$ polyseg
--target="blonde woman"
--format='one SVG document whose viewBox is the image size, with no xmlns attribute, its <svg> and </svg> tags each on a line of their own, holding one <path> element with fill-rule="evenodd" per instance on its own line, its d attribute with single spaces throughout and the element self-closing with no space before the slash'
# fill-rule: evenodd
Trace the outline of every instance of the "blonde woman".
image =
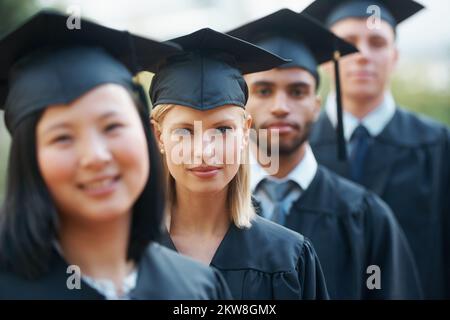
<svg viewBox="0 0 450 320">
<path fill-rule="evenodd" d="M 150 90 L 150 96 L 154 107 L 151 115 L 153 127 L 166 164 L 168 184 L 167 233 L 163 241 L 166 246 L 215 268 L 222 273 L 235 299 L 323 299 L 328 297 L 320 265 L 314 250 L 309 241 L 299 234 L 256 216 L 252 206 L 247 159 L 247 151 L 251 118 L 244 109 L 247 99 L 247 86 L 241 74 L 266 70 L 281 64 L 284 60 L 244 41 L 207 29 L 203 29 L 189 35 L 172 40 L 182 46 L 184 53 L 162 62 L 155 73 Z"/>
</svg>

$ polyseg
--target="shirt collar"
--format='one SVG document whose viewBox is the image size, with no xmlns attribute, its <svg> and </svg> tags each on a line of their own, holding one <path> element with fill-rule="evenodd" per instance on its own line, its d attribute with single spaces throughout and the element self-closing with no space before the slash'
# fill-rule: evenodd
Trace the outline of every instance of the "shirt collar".
<svg viewBox="0 0 450 320">
<path fill-rule="evenodd" d="M 298 164 L 287 176 L 282 179 L 278 179 L 272 176 L 268 175 L 266 171 L 257 163 L 256 159 L 252 153 L 250 153 L 251 181 L 251 186 L 253 192 L 260 182 L 266 178 L 270 179 L 279 183 L 285 182 L 290 180 L 295 182 L 302 190 L 306 190 L 309 186 L 314 178 L 316 174 L 318 166 L 317 162 L 310 146 L 306 143 L 305 153 L 304 157 Z"/>
<path fill-rule="evenodd" d="M 362 124 L 368 131 L 372 137 L 378 136 L 395 115 L 396 106 L 395 101 L 391 93 L 387 90 L 383 102 L 361 120 L 360 120 L 348 112 L 344 111 L 343 115 L 344 129 L 344 136 L 346 141 L 349 141 L 354 131 L 359 124 Z M 335 93 L 331 93 L 327 98 L 325 110 L 333 126 L 336 126 L 337 121 L 336 110 L 336 104 Z"/>
</svg>

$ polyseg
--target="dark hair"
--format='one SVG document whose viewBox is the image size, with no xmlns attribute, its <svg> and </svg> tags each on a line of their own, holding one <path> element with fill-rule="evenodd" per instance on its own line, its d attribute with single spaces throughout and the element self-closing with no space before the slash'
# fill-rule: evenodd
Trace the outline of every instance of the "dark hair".
<svg viewBox="0 0 450 320">
<path fill-rule="evenodd" d="M 0 211 L 0 268 L 27 278 L 36 278 L 46 273 L 50 267 L 50 262 L 53 252 L 54 242 L 57 238 L 59 221 L 56 208 L 38 167 L 36 144 L 36 127 L 44 111 L 40 111 L 26 118 L 14 131 L 10 152 L 7 181 L 6 195 L 3 206 Z M 136 106 L 141 119 L 147 141 L 150 165 L 150 175 L 142 193 L 134 205 L 131 226 L 127 257 L 136 261 L 139 260 L 148 244 L 159 239 L 162 228 L 162 221 L 165 201 L 161 160 L 149 121 L 149 111 L 142 89 L 137 88 L 130 93 Z"/>
</svg>

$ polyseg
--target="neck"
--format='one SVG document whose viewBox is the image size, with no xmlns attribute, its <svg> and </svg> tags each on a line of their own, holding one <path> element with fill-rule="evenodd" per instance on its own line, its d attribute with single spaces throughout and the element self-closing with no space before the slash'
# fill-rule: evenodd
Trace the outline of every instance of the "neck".
<svg viewBox="0 0 450 320">
<path fill-rule="evenodd" d="M 133 266 L 132 262 L 127 261 L 127 252 L 129 239 L 131 218 L 131 212 L 111 221 L 92 224 L 81 223 L 73 220 L 61 219 L 61 230 L 59 240 L 65 259 L 69 264 L 78 266 L 83 274 L 93 278 L 104 278 L 112 280 L 116 284 L 116 288 L 120 288 L 122 281 L 129 273 Z"/>
<path fill-rule="evenodd" d="M 289 175 L 290 172 L 295 169 L 295 168 L 303 159 L 305 155 L 307 146 L 308 146 L 308 142 L 304 142 L 302 145 L 293 152 L 288 154 L 279 154 L 279 168 L 276 173 L 271 176 L 280 179 L 284 178 Z M 270 167 L 270 164 L 266 166 L 259 163 L 263 168 Z M 254 143 L 252 147 L 256 151 L 256 146 Z"/>
<path fill-rule="evenodd" d="M 224 230 L 228 229 L 230 221 L 230 213 L 227 207 L 227 198 L 228 188 L 215 193 L 202 193 L 192 192 L 184 188 L 177 186 L 176 191 L 177 197 L 176 206 L 172 209 L 169 229 L 171 234 L 196 234 L 209 235 L 222 234 Z"/>
<path fill-rule="evenodd" d="M 350 113 L 357 118 L 361 120 L 368 114 L 374 110 L 380 105 L 381 105 L 384 99 L 384 93 L 377 96 L 370 97 L 364 96 L 366 97 L 356 97 L 354 96 L 350 97 L 343 94 L 343 105 L 346 111 Z"/>
</svg>

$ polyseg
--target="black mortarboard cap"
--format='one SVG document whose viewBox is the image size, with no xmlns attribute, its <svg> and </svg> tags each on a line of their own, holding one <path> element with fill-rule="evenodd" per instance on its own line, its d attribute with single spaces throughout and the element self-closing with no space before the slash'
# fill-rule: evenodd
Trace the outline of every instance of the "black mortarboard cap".
<svg viewBox="0 0 450 320">
<path fill-rule="evenodd" d="M 283 9 L 252 22 L 246 24 L 229 32 L 232 35 L 256 44 L 274 53 L 293 60 L 280 68 L 299 67 L 308 71 L 316 78 L 317 86 L 319 85 L 318 65 L 334 59 L 336 74 L 336 90 L 340 92 L 338 61 L 339 57 L 359 51 L 354 46 L 336 36 L 317 22 L 305 15 L 299 14 L 288 9 Z M 338 109 L 338 153 L 340 159 L 345 159 L 345 140 L 343 134 L 342 106 L 340 93 L 337 96 L 338 101 L 337 105 Z"/>
<path fill-rule="evenodd" d="M 188 35 L 176 38 L 169 41 L 179 44 L 183 49 L 183 53 L 169 58 L 162 65 L 156 66 L 149 70 L 155 73 L 150 89 L 150 96 L 153 106 L 161 104 L 177 104 L 201 110 L 207 110 L 225 105 L 233 105 L 245 107 L 248 96 L 247 86 L 241 74 L 251 73 L 270 69 L 290 61 L 281 58 L 259 47 L 244 41 L 208 28 L 204 28 Z"/>
<path fill-rule="evenodd" d="M 336 36 L 317 22 L 307 16 L 300 14 L 288 9 L 282 9 L 271 14 L 241 26 L 228 32 L 228 34 L 255 44 L 263 48 L 280 56 L 293 60 L 279 67 L 282 68 L 299 67 L 309 71 L 318 81 L 318 73 L 317 68 L 321 64 L 334 59 L 334 55 L 335 51 L 339 51 L 341 56 L 357 52 L 357 49 L 352 45 Z"/>
<path fill-rule="evenodd" d="M 380 9 L 380 18 L 387 22 L 395 29 L 398 24 L 407 19 L 425 7 L 418 2 L 411 0 L 316 0 L 302 12 L 315 18 L 326 25 L 328 27 L 343 19 L 352 17 L 363 18 L 372 16 L 375 13 L 367 9 L 374 5 L 378 6 Z"/>
<path fill-rule="evenodd" d="M 136 88 L 132 81 L 133 74 L 166 57 L 180 51 L 178 45 L 158 42 L 133 35 L 125 31 L 119 31 L 82 19 L 79 29 L 69 29 L 66 24 L 69 16 L 51 11 L 41 11 L 0 40 L 0 108 L 5 109 L 5 122 L 11 133 L 25 117 L 52 104 L 69 103 L 96 86 L 107 83 L 116 83 L 132 89 Z"/>
</svg>

